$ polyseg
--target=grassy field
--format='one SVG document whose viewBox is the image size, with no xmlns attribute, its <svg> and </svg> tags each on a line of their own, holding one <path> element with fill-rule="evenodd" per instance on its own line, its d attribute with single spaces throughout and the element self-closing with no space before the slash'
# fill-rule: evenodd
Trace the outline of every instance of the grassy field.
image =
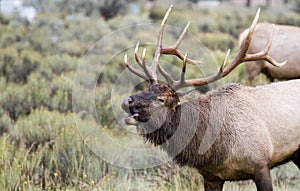
<svg viewBox="0 0 300 191">
<path fill-rule="evenodd" d="M 102 190 L 104 191 L 113 190 L 203 190 L 203 184 L 201 175 L 194 169 L 187 167 L 180 167 L 172 162 L 167 162 L 152 168 L 141 169 L 137 170 L 118 167 L 105 161 L 89 148 L 91 146 L 84 142 L 76 126 L 85 125 L 85 132 L 95 132 L 99 127 L 96 121 L 90 116 L 80 117 L 76 125 L 72 114 L 60 114 L 59 112 L 42 109 L 35 111 L 26 118 L 18 120 L 10 134 L 4 133 L 0 141 L 0 166 L 1 172 L 0 187 L 7 190 L 38 190 L 42 189 L 49 190 Z M 114 162 L 120 164 L 119 161 L 131 161 L 128 163 L 134 167 L 136 162 L 131 160 L 136 157 L 130 153 L 125 155 L 115 148 L 103 141 L 107 135 L 114 135 L 114 142 L 127 143 L 127 147 L 137 147 L 144 143 L 142 139 L 136 136 L 134 140 L 124 133 L 122 137 L 113 134 L 119 133 L 114 129 L 107 129 L 101 133 L 94 133 L 94 137 L 98 140 L 96 142 L 100 148 L 103 144 L 109 153 L 115 153 Z M 294 164 L 290 163 L 271 170 L 275 190 L 298 190 L 300 183 L 300 172 Z M 225 190 L 255 190 L 255 184 L 251 181 L 242 181 L 240 182 L 226 182 L 225 186 Z M 140 157 L 146 164 L 152 160 L 158 160 L 148 157 Z"/>
</svg>

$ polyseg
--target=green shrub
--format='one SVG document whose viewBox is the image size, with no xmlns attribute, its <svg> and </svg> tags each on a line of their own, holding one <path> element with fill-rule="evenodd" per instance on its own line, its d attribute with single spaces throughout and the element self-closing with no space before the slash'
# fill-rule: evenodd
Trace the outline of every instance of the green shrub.
<svg viewBox="0 0 300 191">
<path fill-rule="evenodd" d="M 123 12 L 124 14 L 124 8 L 129 1 L 127 0 L 104 0 L 102 4 L 98 7 L 100 15 L 104 17 L 106 19 L 110 19 Z"/>
<path fill-rule="evenodd" d="M 288 12 L 284 12 L 278 15 L 280 16 L 277 17 L 275 22 L 278 24 L 289 25 L 296 26 L 300 27 L 300 20 L 299 13 Z"/>
<path fill-rule="evenodd" d="M 146 24 L 151 22 L 151 20 L 146 16 L 148 15 L 142 15 L 138 17 L 135 15 L 127 14 L 129 15 L 122 16 L 118 16 L 108 21 L 109 26 L 114 30 L 119 29 L 123 27 L 132 27 L 132 31 L 133 30 L 130 34 L 134 36 L 135 32 L 134 34 L 135 25 L 142 24 Z"/>
<path fill-rule="evenodd" d="M 208 17 L 208 19 L 206 16 L 205 18 L 197 19 L 195 22 L 196 28 L 197 26 L 198 31 L 203 32 L 215 32 L 218 26 L 218 23 L 217 23 L 216 19 Z"/>
<path fill-rule="evenodd" d="M 10 164 L 0 160 L 4 163 L 6 171 L 18 170 L 18 172 L 11 178 L 18 179 L 18 184 L 14 185 L 18 188 L 22 186 L 29 186 L 47 189 L 61 189 L 68 185 L 73 185 L 79 189 L 82 188 L 93 187 L 96 182 L 107 173 L 109 169 L 105 162 L 99 158 L 88 148 L 77 129 L 76 125 L 84 125 L 84 130 L 88 134 L 93 133 L 94 129 L 98 129 L 98 125 L 94 119 L 88 115 L 84 117 L 77 116 L 77 123 L 75 123 L 73 113 L 63 114 L 57 111 L 50 111 L 46 109 L 34 110 L 30 115 L 21 118 L 15 123 L 14 128 L 9 131 L 11 135 L 9 139 L 13 146 L 8 145 L 0 148 L 6 148 L 4 151 L 10 150 L 16 154 L 14 156 L 6 154 L 6 160 L 8 161 L 17 156 L 20 158 L 12 161 L 19 163 L 17 164 L 12 163 Z M 27 152 L 21 158 L 18 153 L 23 153 L 25 147 Z M 7 183 L 6 187 L 15 183 Z M 21 184 L 26 181 L 26 185 Z M 25 157 L 24 161 L 20 160 Z"/>
<path fill-rule="evenodd" d="M 110 0 L 98 1 L 94 0 L 88 1 L 72 0 L 74 1 L 62 0 L 58 0 L 56 1 L 44 3 L 41 3 L 37 1 L 29 1 L 29 5 L 30 4 L 34 6 L 42 12 L 48 11 L 53 12 L 62 12 L 66 14 L 74 14 L 79 12 L 87 16 L 91 16 L 91 15 L 104 17 L 105 19 L 109 19 L 117 15 L 117 14 L 124 13 L 124 6 L 125 6 L 131 1 L 129 0 Z"/>
<path fill-rule="evenodd" d="M 58 46 L 59 50 L 58 51 L 64 54 L 69 54 L 71 56 L 82 57 L 85 52 L 86 48 L 85 48 L 84 44 L 76 40 L 70 40 L 72 41 L 67 41 L 59 43 Z"/>
<path fill-rule="evenodd" d="M 72 109 L 72 81 L 68 81 L 70 80 L 67 78 L 59 77 L 55 77 L 48 88 L 50 89 L 50 97 L 51 101 L 50 102 L 50 106 L 49 106 L 51 110 L 54 109 L 63 112 L 71 111 Z"/>
<path fill-rule="evenodd" d="M 3 48 L 8 47 L 13 44 L 16 40 L 16 38 L 13 32 L 13 29 L 11 27 L 0 25 L 1 36 L 0 37 L 0 47 Z"/>
<path fill-rule="evenodd" d="M 172 11 L 172 15 L 168 18 L 167 25 L 170 25 L 176 27 L 181 28 L 180 33 L 179 32 L 178 37 L 179 35 L 182 31 L 189 21 L 186 15 L 185 15 L 181 12 L 174 11 L 173 13 Z M 193 32 L 194 22 L 193 24 L 189 26 L 188 30 L 189 32 Z M 163 17 L 159 20 L 161 21 L 157 24 L 160 24 L 162 21 Z M 158 34 L 154 35 L 157 36 L 158 36 Z"/>
<path fill-rule="evenodd" d="M 0 14 L 0 24 L 3 25 L 1 24 L 5 25 L 9 24 L 9 20 L 10 19 L 6 18 L 6 16 L 1 13 Z"/>
<path fill-rule="evenodd" d="M 105 163 L 92 152 L 85 143 L 81 137 L 74 122 L 72 126 L 68 126 L 64 127 L 56 140 L 53 152 L 53 172 L 57 172 L 62 182 L 71 183 L 75 182 L 80 181 L 90 184 L 91 181 L 95 182 L 99 180 L 106 172 Z M 88 117 L 91 122 L 84 120 L 84 125 L 87 129 L 95 129 L 95 125 L 97 125 L 93 119 Z M 78 123 L 82 123 L 81 119 Z M 74 176 L 69 176 L 72 174 Z"/>
<path fill-rule="evenodd" d="M 96 17 L 88 17 L 83 15 L 79 13 L 80 14 L 76 14 L 68 15 L 64 18 L 64 30 L 58 30 L 57 32 L 58 36 L 61 41 L 71 41 L 75 39 L 81 42 L 82 43 L 91 44 L 111 32 L 110 28 L 108 24 L 104 19 Z"/>
<path fill-rule="evenodd" d="M 67 112 L 72 110 L 72 79 L 71 79 L 66 76 L 58 76 L 54 77 L 49 80 L 39 76 L 38 74 L 34 74 L 30 80 L 28 84 L 29 89 L 30 93 L 31 101 L 32 108 L 36 109 L 38 108 L 45 107 L 49 109 L 50 110 L 58 110 L 61 112 Z M 51 76 L 53 75 L 52 73 Z"/>
<path fill-rule="evenodd" d="M 13 125 L 13 122 L 8 113 L 1 114 L 0 112 L 0 136 L 4 135 L 2 134 L 5 133 L 12 129 Z"/>
<path fill-rule="evenodd" d="M 97 88 L 95 92 L 96 99 L 95 102 L 96 111 L 98 115 L 96 118 L 101 120 L 101 124 L 104 126 L 110 127 L 114 127 L 114 126 L 116 123 L 115 117 L 112 110 L 111 97 L 112 90 L 112 86 L 108 84 L 103 84 Z"/>
<path fill-rule="evenodd" d="M 28 75 L 33 71 L 41 64 L 42 60 L 40 54 L 34 51 L 27 50 L 23 50 L 23 51 L 19 53 L 15 48 L 6 48 L 0 50 L 1 54 L 0 55 L 0 73 L 4 76 L 5 76 L 8 82 L 22 83 L 26 83 L 28 78 Z"/>
<path fill-rule="evenodd" d="M 51 50 L 54 51 L 55 49 L 55 47 L 53 47 L 53 40 L 51 37 L 55 38 L 50 34 L 51 30 L 48 29 L 50 28 L 43 26 L 45 27 L 35 28 L 33 27 L 29 29 L 30 36 L 29 34 L 28 39 L 31 47 L 36 51 L 41 52 L 45 52 L 49 51 L 49 54 Z"/>
<path fill-rule="evenodd" d="M 8 113 L 10 117 L 14 120 L 18 119 L 20 116 L 24 115 L 29 114 L 32 108 L 33 108 L 33 104 L 30 89 L 25 85 L 19 85 L 11 84 L 9 85 L 8 85 L 5 91 L 0 94 L 0 106 L 4 111 Z"/>
<path fill-rule="evenodd" d="M 57 75 L 61 75 L 65 73 L 71 72 L 75 72 L 77 67 L 79 64 L 79 60 L 74 58 L 67 54 L 61 54 L 59 55 L 53 55 L 49 56 L 46 58 L 46 62 L 51 70 L 53 74 Z"/>
<path fill-rule="evenodd" d="M 248 17 L 247 18 L 247 14 L 244 16 L 242 16 L 238 14 L 235 12 L 225 12 L 221 14 L 219 14 L 217 15 L 218 23 L 218 31 L 231 35 L 237 38 L 238 38 L 240 31 L 241 31 L 249 27 L 251 23 L 254 16 Z"/>
<path fill-rule="evenodd" d="M 164 17 L 166 10 L 163 6 L 163 8 L 159 5 L 154 4 L 154 5 L 151 9 L 150 11 L 149 18 L 155 21 L 163 20 L 161 19 Z"/>
<path fill-rule="evenodd" d="M 236 44 L 238 44 L 236 39 L 229 35 L 224 33 L 205 33 L 200 35 L 199 34 L 201 42 L 208 48 L 212 50 L 220 50 L 225 52 L 226 50 L 231 49 L 232 49 L 238 45 Z"/>
<path fill-rule="evenodd" d="M 22 60 L 20 60 L 18 51 L 16 49 L 12 48 L 3 48 L 5 49 L 0 49 L 1 52 L 0 57 L 0 68 L 1 76 L 5 76 L 8 82 L 9 81 L 10 81 L 11 76 L 14 75 L 14 70 L 18 64 L 19 66 L 21 61 Z"/>
<path fill-rule="evenodd" d="M 44 72 L 36 72 L 30 75 L 30 76 L 27 84 L 30 92 L 30 96 L 32 100 L 32 107 L 33 109 L 37 109 L 41 107 L 46 107 L 50 109 L 49 107 L 51 104 L 50 94 L 51 90 L 50 88 L 51 80 L 53 79 L 48 79 Z"/>
<path fill-rule="evenodd" d="M 20 116 L 27 115 L 34 109 L 45 107 L 51 110 L 58 110 L 61 112 L 67 112 L 72 110 L 72 80 L 66 77 L 55 77 L 53 80 L 49 81 L 43 78 L 37 79 L 37 75 L 33 75 L 28 84 L 23 85 L 11 84 L 4 86 L 5 90 L 0 96 L 0 106 L 3 113 L 7 112 L 13 120 L 17 120 Z"/>
<path fill-rule="evenodd" d="M 46 109 L 39 110 L 34 110 L 30 115 L 21 117 L 15 124 L 13 132 L 13 138 L 15 142 L 23 142 L 28 150 L 31 147 L 36 148 L 34 150 L 40 146 L 44 146 L 49 143 L 54 143 L 54 141 L 61 130 L 66 124 L 65 120 L 58 111 L 53 111 L 51 112 Z"/>
<path fill-rule="evenodd" d="M 22 64 L 22 68 L 21 68 L 24 78 L 25 83 L 27 81 L 27 77 L 31 72 L 35 70 L 42 64 L 43 60 L 41 56 L 38 52 L 27 50 L 23 50 L 21 53 Z M 18 74 L 19 76 L 21 75 L 19 74 Z"/>
</svg>

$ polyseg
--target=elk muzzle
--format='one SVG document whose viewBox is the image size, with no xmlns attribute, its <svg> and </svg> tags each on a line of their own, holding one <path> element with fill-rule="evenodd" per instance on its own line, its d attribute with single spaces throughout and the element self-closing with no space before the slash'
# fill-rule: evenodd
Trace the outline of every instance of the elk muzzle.
<svg viewBox="0 0 300 191">
<path fill-rule="evenodd" d="M 129 115 L 125 117 L 124 116 L 124 120 L 127 125 L 136 125 L 138 124 L 137 117 L 140 115 L 137 113 L 133 113 L 130 111 L 130 107 L 133 102 L 133 98 L 132 97 L 128 97 L 128 98 L 123 99 L 122 105 L 122 109 Z"/>
</svg>

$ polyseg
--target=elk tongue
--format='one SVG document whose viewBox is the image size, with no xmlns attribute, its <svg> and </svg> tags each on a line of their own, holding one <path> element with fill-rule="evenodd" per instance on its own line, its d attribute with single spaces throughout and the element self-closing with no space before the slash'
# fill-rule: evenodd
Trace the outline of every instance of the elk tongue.
<svg viewBox="0 0 300 191">
<path fill-rule="evenodd" d="M 139 116 L 140 115 L 136 113 L 137 114 L 130 115 L 126 117 L 124 117 L 124 120 L 127 125 L 134 125 L 138 124 L 138 121 L 134 118 Z"/>
</svg>

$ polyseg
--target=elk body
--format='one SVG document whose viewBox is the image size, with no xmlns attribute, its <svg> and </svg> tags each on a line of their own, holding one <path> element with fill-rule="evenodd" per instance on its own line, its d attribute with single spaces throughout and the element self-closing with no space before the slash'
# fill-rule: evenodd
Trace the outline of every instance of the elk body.
<svg viewBox="0 0 300 191">
<path fill-rule="evenodd" d="M 265 74 L 272 83 L 276 79 L 282 80 L 289 79 L 293 79 L 300 78 L 300 28 L 291 26 L 283 25 L 276 25 L 274 31 L 274 36 L 271 49 L 270 48 L 269 55 L 277 60 L 287 60 L 287 64 L 281 68 L 275 67 L 265 61 L 261 61 L 249 62 L 245 64 L 248 75 L 249 82 L 255 79 L 255 77 L 261 73 Z M 260 50 L 264 47 L 270 32 L 272 29 L 272 24 L 268 23 L 259 23 L 256 27 L 252 41 L 249 48 L 248 53 L 252 53 L 256 52 Z M 241 33 L 239 39 L 240 46 L 245 39 L 249 30 L 247 29 Z"/>
<path fill-rule="evenodd" d="M 121 103 L 128 116 L 124 118 L 126 124 L 137 126 L 138 132 L 150 142 L 161 147 L 180 164 L 197 168 L 204 178 L 204 184 L 205 190 L 222 190 L 225 181 L 253 179 L 259 191 L 272 191 L 272 183 L 270 175 L 271 168 L 291 160 L 300 168 L 300 118 L 296 117 L 300 112 L 300 80 L 282 82 L 256 87 L 249 87 L 236 84 L 230 84 L 224 87 L 196 96 L 181 96 L 175 91 L 183 87 L 203 85 L 219 79 L 225 76 L 241 63 L 246 61 L 262 59 L 268 61 L 274 65 L 279 66 L 283 64 L 278 63 L 268 55 L 268 50 L 271 46 L 272 34 L 264 51 L 252 54 L 246 54 L 258 17 L 258 12 L 252 24 L 247 37 L 236 57 L 225 67 L 229 51 L 220 68 L 219 72 L 206 78 L 186 80 L 184 76 L 187 63 L 195 65 L 196 61 L 190 59 L 185 56 L 177 49 L 187 28 L 183 32 L 174 46 L 169 48 L 162 48 L 162 37 L 165 24 L 172 7 L 170 7 L 163 21 L 153 62 L 149 68 L 145 63 L 145 50 L 141 59 L 138 55 L 138 45 L 135 52 L 135 57 L 138 64 L 143 68 L 144 73 L 130 66 L 125 55 L 125 64 L 130 71 L 148 81 L 150 85 L 148 90 L 128 97 Z M 183 66 L 180 80 L 176 81 L 161 67 L 158 60 L 161 54 L 173 54 L 183 60 Z M 156 68 L 165 77 L 168 83 L 157 83 Z"/>
</svg>

